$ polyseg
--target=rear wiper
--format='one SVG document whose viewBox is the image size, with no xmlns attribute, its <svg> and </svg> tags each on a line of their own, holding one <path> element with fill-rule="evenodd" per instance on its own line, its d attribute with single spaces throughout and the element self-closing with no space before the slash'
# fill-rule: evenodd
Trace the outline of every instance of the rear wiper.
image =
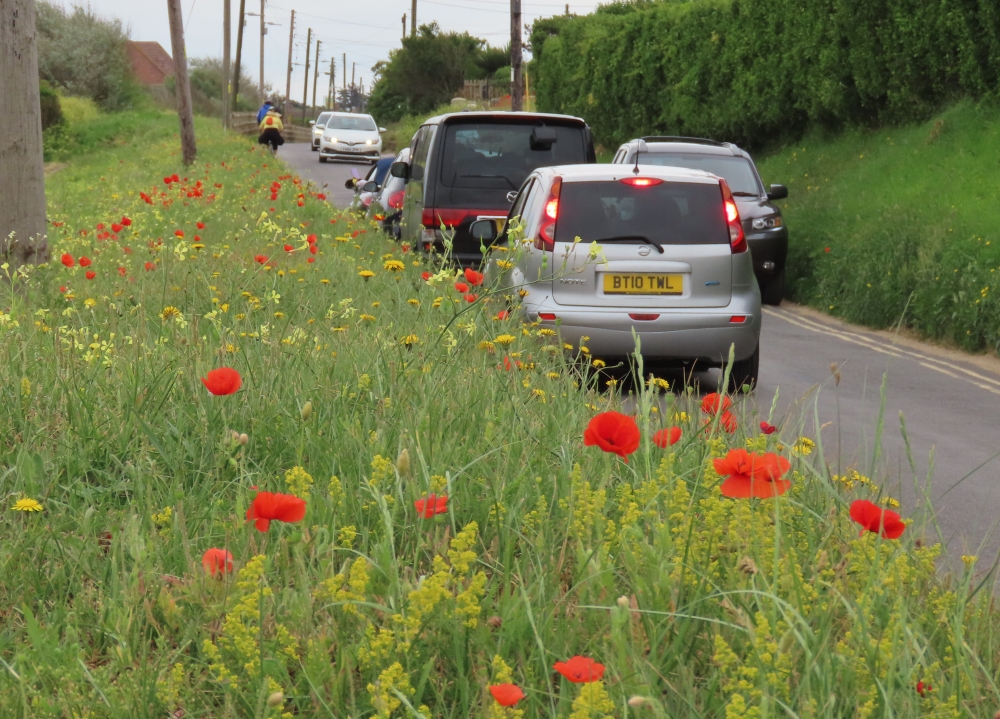
<svg viewBox="0 0 1000 719">
<path fill-rule="evenodd" d="M 751 197 L 757 197 L 760 196 L 756 193 L 753 193 L 738 191 L 730 193 L 734 196 Z"/>
<path fill-rule="evenodd" d="M 596 240 L 597 243 L 620 242 L 634 242 L 636 241 L 653 246 L 661 255 L 664 251 L 660 244 L 656 243 L 647 237 L 639 235 L 621 235 L 617 236 Z"/>
</svg>

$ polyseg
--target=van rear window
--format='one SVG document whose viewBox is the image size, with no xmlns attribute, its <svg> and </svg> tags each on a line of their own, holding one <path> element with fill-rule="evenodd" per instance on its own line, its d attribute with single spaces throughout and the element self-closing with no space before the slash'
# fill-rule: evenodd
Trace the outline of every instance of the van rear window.
<svg viewBox="0 0 1000 719">
<path fill-rule="evenodd" d="M 532 149 L 532 134 L 537 125 L 528 125 L 484 122 L 451 124 L 447 126 L 439 175 L 440 183 L 436 205 L 507 208 L 506 193 L 518 189 L 530 173 L 540 167 L 556 165 L 585 163 L 587 158 L 584 127 L 546 126 L 548 131 L 556 131 L 556 140 L 543 148 Z"/>
<path fill-rule="evenodd" d="M 721 190 L 718 184 L 663 182 L 654 186 L 638 187 L 615 181 L 594 181 L 590 182 L 563 182 L 560 195 L 555 240 L 559 242 L 573 242 L 577 236 L 584 242 L 644 237 L 658 244 L 679 245 L 729 243 L 729 234 L 725 219 Z"/>
</svg>

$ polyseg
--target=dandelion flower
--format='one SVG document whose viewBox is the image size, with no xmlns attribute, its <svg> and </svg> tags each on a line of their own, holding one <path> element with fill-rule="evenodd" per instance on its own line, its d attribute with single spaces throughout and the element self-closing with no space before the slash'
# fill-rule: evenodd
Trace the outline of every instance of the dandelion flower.
<svg viewBox="0 0 1000 719">
<path fill-rule="evenodd" d="M 512 344 L 516 339 L 513 335 L 507 334 L 501 334 L 494 339 L 494 344 L 502 346 L 508 346 Z"/>
<path fill-rule="evenodd" d="M 18 499 L 11 508 L 13 511 L 30 512 L 38 512 L 43 511 L 43 506 L 36 500 L 24 497 L 25 498 Z"/>
<path fill-rule="evenodd" d="M 375 275 L 374 271 L 368 270 L 363 270 L 359 272 L 358 271 L 358 275 L 364 279 L 367 280 Z"/>
<path fill-rule="evenodd" d="M 383 265 L 384 269 L 388 271 L 398 272 L 403 270 L 405 267 L 404 263 L 398 260 L 386 260 Z"/>
</svg>

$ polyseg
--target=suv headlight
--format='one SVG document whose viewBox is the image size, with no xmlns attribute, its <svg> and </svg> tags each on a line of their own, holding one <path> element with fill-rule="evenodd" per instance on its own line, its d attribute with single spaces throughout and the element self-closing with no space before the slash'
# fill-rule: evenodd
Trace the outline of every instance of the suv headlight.
<svg viewBox="0 0 1000 719">
<path fill-rule="evenodd" d="M 774 216 L 752 219 L 752 228 L 756 230 L 774 229 L 782 226 L 783 224 L 781 216 L 777 215 L 772 215 Z"/>
<path fill-rule="evenodd" d="M 371 139 L 369 139 L 365 141 L 366 146 L 367 145 L 371 145 L 374 144 L 375 141 Z"/>
</svg>

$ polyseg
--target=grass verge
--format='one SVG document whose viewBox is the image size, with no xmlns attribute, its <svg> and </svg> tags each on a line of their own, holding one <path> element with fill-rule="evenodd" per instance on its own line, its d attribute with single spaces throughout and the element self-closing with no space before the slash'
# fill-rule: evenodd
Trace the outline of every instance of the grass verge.
<svg viewBox="0 0 1000 719">
<path fill-rule="evenodd" d="M 1000 351 L 1000 183 L 1000 125 L 994 104 L 965 102 L 922 124 L 876 131 L 850 131 L 833 139 L 812 136 L 758 163 L 765 182 L 784 182 L 791 192 L 784 211 L 790 234 L 788 291 L 791 298 L 851 321 L 875 327 L 887 327 L 901 321 L 925 336 L 955 344 L 967 350 Z"/>
<path fill-rule="evenodd" d="M 198 119 L 199 163 L 182 170 L 175 135 L 152 133 L 78 158 L 48 186 L 55 260 L 15 278 L 0 307 L 0 414 L 3 496 L 0 512 L 0 717 L 211 717 L 620 717 L 635 711 L 657 717 L 987 716 L 1000 704 L 996 681 L 997 619 L 974 557 L 954 579 L 936 576 L 938 546 L 920 542 L 933 510 L 919 504 L 899 540 L 859 531 L 847 509 L 854 500 L 890 501 L 868 477 L 829 477 L 821 446 L 801 436 L 801 419 L 762 434 L 751 404 L 738 397 L 729 418 L 706 413 L 692 394 L 659 396 L 641 386 L 634 411 L 641 437 L 627 461 L 582 442 L 584 429 L 598 412 L 622 407 L 615 386 L 601 393 L 547 331 L 499 313 L 507 304 L 482 288 L 458 292 L 452 275 L 336 210 L 253 145 Z M 732 500 L 721 495 L 716 460 L 744 447 L 788 458 L 790 490 L 779 498 Z M 244 520 L 259 491 L 292 493 L 307 502 L 304 520 L 259 530 Z M 239 371 L 243 387 L 229 396 L 210 396 L 200 378 L 223 365 Z M 604 667 L 575 684 L 552 668 L 578 654 Z M 527 695 L 516 707 L 500 707 L 486 687 L 514 683 Z M 660 448 L 652 433 L 667 425 L 680 428 L 680 441 Z M 437 515 L 425 519 L 430 494 L 449 497 Z M 211 549 L 231 552 L 234 566 L 212 561 Z"/>
</svg>

